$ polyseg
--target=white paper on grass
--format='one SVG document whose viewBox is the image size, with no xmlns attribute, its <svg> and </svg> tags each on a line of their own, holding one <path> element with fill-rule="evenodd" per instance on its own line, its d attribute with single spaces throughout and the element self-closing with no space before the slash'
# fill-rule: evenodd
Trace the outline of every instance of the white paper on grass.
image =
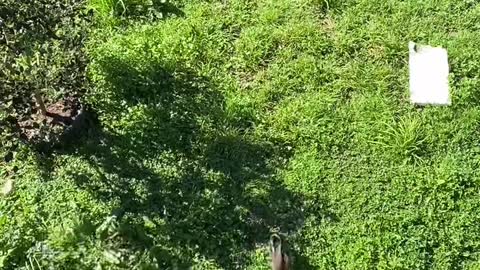
<svg viewBox="0 0 480 270">
<path fill-rule="evenodd" d="M 446 105 L 450 105 L 450 100 L 448 80 L 449 69 L 447 52 L 445 49 L 438 47 L 422 46 L 418 45 L 413 42 L 409 42 L 409 58 L 410 80 L 410 86 L 411 102 L 416 104 L 427 105 L 425 104 Z"/>
</svg>

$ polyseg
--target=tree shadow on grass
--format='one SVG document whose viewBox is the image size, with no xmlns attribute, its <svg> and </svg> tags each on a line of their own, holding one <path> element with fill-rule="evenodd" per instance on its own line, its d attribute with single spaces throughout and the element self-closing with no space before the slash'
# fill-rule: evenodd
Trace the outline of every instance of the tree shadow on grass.
<svg viewBox="0 0 480 270">
<path fill-rule="evenodd" d="M 143 267 L 167 269 L 178 267 L 183 270 L 195 264 L 197 259 L 207 259 L 226 269 L 244 269 L 248 261 L 249 252 L 255 249 L 257 244 L 266 243 L 273 229 L 292 234 L 303 223 L 302 198 L 283 187 L 275 174 L 279 161 L 288 157 L 280 146 L 238 132 L 224 120 L 222 96 L 211 82 L 178 65 L 172 70 L 165 69 L 161 63 L 151 63 L 140 70 L 119 59 L 108 58 L 101 63 L 104 79 L 104 92 L 98 93 L 100 101 L 97 105 L 101 119 L 109 125 L 92 131 L 83 141 L 81 146 L 64 148 L 60 153 L 76 154 L 88 161 L 94 172 L 90 173 L 70 169 L 69 173 L 73 176 L 78 186 L 90 192 L 98 199 L 116 204 L 112 215 L 117 222 L 116 233 L 108 237 L 109 241 L 114 241 L 119 249 L 131 254 L 143 254 Z M 123 123 L 119 128 L 112 122 Z"/>
</svg>

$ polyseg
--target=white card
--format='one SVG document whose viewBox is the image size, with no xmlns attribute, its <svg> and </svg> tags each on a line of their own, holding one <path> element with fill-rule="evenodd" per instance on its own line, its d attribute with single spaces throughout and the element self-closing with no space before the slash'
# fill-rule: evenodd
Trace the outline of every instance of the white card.
<svg viewBox="0 0 480 270">
<path fill-rule="evenodd" d="M 447 52 L 445 49 L 438 47 L 422 46 L 410 41 L 409 46 L 409 59 L 410 81 L 410 98 L 412 103 L 423 105 L 431 104 L 438 105 L 451 105 L 449 90 L 448 78 L 449 72 L 448 57 Z"/>
</svg>

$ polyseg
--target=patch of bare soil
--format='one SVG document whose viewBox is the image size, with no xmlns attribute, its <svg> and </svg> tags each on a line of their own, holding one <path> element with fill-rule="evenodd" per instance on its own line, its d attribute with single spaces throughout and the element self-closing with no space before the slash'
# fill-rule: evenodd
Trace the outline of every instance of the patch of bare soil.
<svg viewBox="0 0 480 270">
<path fill-rule="evenodd" d="M 17 123 L 17 127 L 21 137 L 29 143 L 43 146 L 47 145 L 51 146 L 60 142 L 67 137 L 70 137 L 71 133 L 75 133 L 82 129 L 85 124 L 85 111 L 77 97 L 68 97 L 54 103 L 46 104 L 47 114 L 46 116 L 42 115 L 39 111 L 35 111 L 30 115 L 21 119 Z"/>
</svg>

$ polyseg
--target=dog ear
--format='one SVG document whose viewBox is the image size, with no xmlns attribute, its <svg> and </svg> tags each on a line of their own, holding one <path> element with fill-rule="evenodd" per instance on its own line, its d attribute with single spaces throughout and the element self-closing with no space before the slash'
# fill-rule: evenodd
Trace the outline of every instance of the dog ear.
<svg viewBox="0 0 480 270">
<path fill-rule="evenodd" d="M 283 254 L 283 268 L 281 269 L 285 270 L 289 270 L 290 268 L 291 261 L 289 256 L 287 254 L 283 253 L 282 256 Z"/>
</svg>

